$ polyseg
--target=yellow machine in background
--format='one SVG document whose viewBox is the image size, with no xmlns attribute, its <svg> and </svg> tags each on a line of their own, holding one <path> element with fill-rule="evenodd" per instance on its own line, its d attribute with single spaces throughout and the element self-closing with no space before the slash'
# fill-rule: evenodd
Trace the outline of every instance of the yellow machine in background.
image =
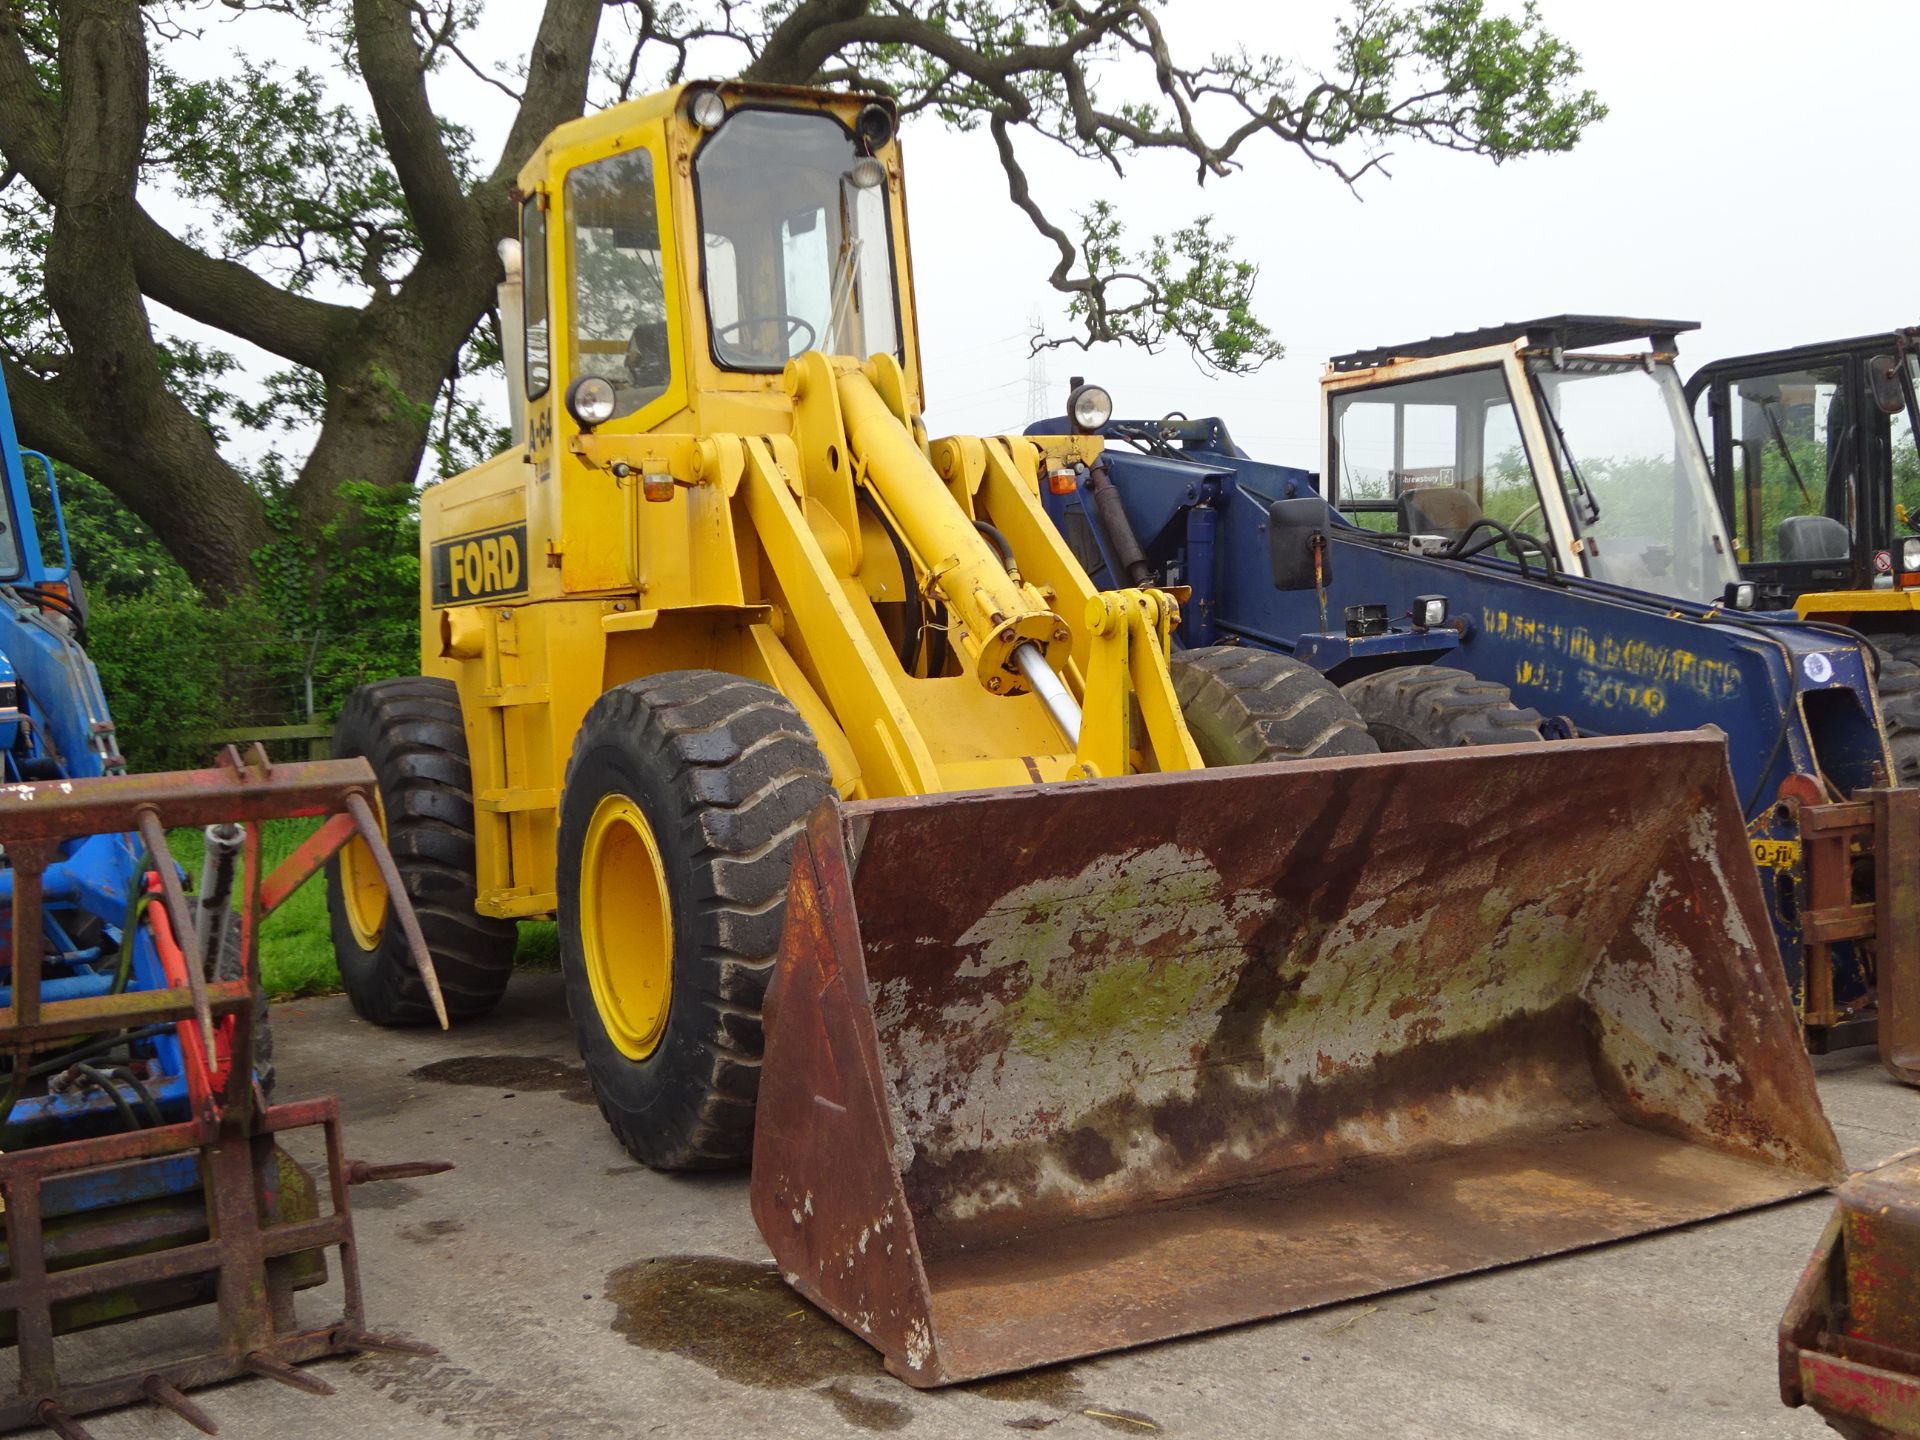
<svg viewBox="0 0 1920 1440">
<path fill-rule="evenodd" d="M 455 1015 L 482 1013 L 503 993 L 518 919 L 556 914 L 569 1010 L 595 1095 L 622 1145 L 653 1167 L 755 1163 L 754 1212 L 789 1278 L 925 1385 L 1172 1334 L 1684 1221 L 1801 1192 L 1839 1173 L 1759 900 L 1719 742 L 1672 736 L 1382 757 L 1332 685 L 1291 658 L 1227 647 L 1172 654 L 1175 593 L 1093 590 L 1038 498 L 1084 483 L 1110 403 L 1094 386 L 1075 392 L 1068 436 L 927 438 L 895 115 L 869 98 L 734 85 L 685 87 L 562 126 L 520 174 L 521 234 L 501 289 L 518 444 L 423 499 L 423 676 L 366 687 L 341 712 L 335 748 L 374 764 L 385 825 Z M 346 857 L 329 894 L 339 966 L 360 1013 L 388 1025 L 422 1019 L 424 994 L 358 855 Z M 1371 1220 L 1339 1200 L 1354 1171 L 1446 1155 L 1453 1194 L 1386 1242 L 1408 1182 L 1370 1190 Z M 1269 1283 L 1320 1243 L 1342 1247 L 1337 1279 Z M 1129 1222 L 1111 1243 L 1055 1249 L 1062 1225 Z M 1449 1205 L 1471 1209 L 1479 1240 L 1441 1244 Z M 1201 1222 L 1218 1195 L 1254 1208 Z"/>
</svg>

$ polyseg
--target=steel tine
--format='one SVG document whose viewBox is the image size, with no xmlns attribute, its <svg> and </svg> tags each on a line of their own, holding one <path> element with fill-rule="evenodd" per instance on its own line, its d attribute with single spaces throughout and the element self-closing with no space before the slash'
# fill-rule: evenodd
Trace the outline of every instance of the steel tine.
<svg viewBox="0 0 1920 1440">
<path fill-rule="evenodd" d="M 363 796 L 358 793 L 349 793 L 346 804 L 382 875 L 393 909 L 399 920 L 441 1028 L 449 1029 L 449 1020 L 436 972 L 417 919 L 394 860 L 387 848 L 377 821 Z"/>
<path fill-rule="evenodd" d="M 187 962 L 184 967 L 209 1067 L 213 1064 L 216 1050 L 213 1023 L 204 973 L 194 959 L 200 954 L 197 929 L 186 902 L 178 871 L 166 843 L 165 834 L 157 813 L 144 805 L 137 813 L 137 826 L 160 878 L 165 906 L 175 933 L 175 940 Z"/>
<path fill-rule="evenodd" d="M 151 1374 L 142 1383 L 142 1390 L 152 1403 L 170 1411 L 208 1435 L 218 1435 L 219 1427 L 210 1415 L 159 1374 Z"/>
<path fill-rule="evenodd" d="M 421 1178 L 450 1171 L 456 1167 L 449 1161 L 408 1161 L 382 1164 L 363 1160 L 349 1160 L 345 1167 L 346 1184 L 355 1185 L 383 1181 Z"/>
<path fill-rule="evenodd" d="M 441 1354 L 437 1348 L 427 1343 L 400 1337 L 342 1327 L 333 1332 L 335 1344 L 343 1348 L 422 1357 L 433 1357 Z"/>
<path fill-rule="evenodd" d="M 92 1434 L 76 1420 L 64 1412 L 54 1400 L 46 1400 L 38 1407 L 38 1417 L 41 1423 L 63 1440 L 94 1440 Z"/>
<path fill-rule="evenodd" d="M 253 1351 L 245 1358 L 248 1369 L 258 1375 L 316 1395 L 326 1396 L 336 1394 L 335 1387 L 325 1380 L 305 1372 L 263 1351 Z"/>
</svg>

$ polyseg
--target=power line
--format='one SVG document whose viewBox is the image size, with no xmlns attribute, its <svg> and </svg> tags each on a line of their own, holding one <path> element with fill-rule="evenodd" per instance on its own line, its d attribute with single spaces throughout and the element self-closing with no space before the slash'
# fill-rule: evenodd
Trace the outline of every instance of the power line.
<svg viewBox="0 0 1920 1440">
<path fill-rule="evenodd" d="M 1042 419 L 1051 412 L 1049 399 L 1051 387 L 1046 360 L 1047 352 L 1042 350 L 1030 353 L 1027 372 L 1026 418 L 1029 423 Z M 1038 334 L 1042 327 L 1042 317 L 1037 309 L 1030 313 L 1030 332 Z"/>
</svg>

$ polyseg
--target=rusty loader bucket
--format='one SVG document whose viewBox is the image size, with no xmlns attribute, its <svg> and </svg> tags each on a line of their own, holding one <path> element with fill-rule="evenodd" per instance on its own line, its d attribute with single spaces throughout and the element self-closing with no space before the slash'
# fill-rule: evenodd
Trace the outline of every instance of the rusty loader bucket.
<svg viewBox="0 0 1920 1440">
<path fill-rule="evenodd" d="M 753 1180 L 754 1217 L 789 1282 L 879 1349 L 909 1383 L 931 1387 L 1298 1310 L 1691 1222 L 1824 1188 L 1845 1173 L 1799 1037 L 1720 741 L 1701 734 L 1403 754 L 821 807 L 796 855 L 787 929 L 771 990 Z"/>
</svg>

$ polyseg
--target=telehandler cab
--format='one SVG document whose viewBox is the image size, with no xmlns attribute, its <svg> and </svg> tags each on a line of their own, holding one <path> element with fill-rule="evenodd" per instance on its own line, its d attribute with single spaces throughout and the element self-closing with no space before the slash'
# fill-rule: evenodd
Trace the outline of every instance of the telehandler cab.
<svg viewBox="0 0 1920 1440">
<path fill-rule="evenodd" d="M 568 1007 L 596 1097 L 623 1145 L 662 1169 L 754 1162 L 753 1214 L 790 1284 L 872 1342 L 907 1381 L 926 1386 L 1088 1354 L 1682 1223 L 1824 1187 L 1841 1173 L 1769 934 L 1720 740 L 1705 733 L 1423 755 L 1380 755 L 1322 676 L 1285 658 L 1170 654 L 1178 592 L 1144 586 L 1097 592 L 1043 512 L 1041 491 L 1083 483 L 1098 437 L 926 437 L 896 116 L 881 99 L 702 83 L 623 105 L 556 130 L 518 177 L 522 224 L 503 293 L 519 443 L 423 499 L 423 676 L 367 687 L 341 713 L 335 746 L 374 765 L 388 833 L 457 1016 L 499 1000 L 519 918 L 557 914 Z M 357 854 L 338 865 L 330 902 L 343 977 L 361 1013 L 390 1025 L 424 1018 L 424 995 Z"/>
</svg>

